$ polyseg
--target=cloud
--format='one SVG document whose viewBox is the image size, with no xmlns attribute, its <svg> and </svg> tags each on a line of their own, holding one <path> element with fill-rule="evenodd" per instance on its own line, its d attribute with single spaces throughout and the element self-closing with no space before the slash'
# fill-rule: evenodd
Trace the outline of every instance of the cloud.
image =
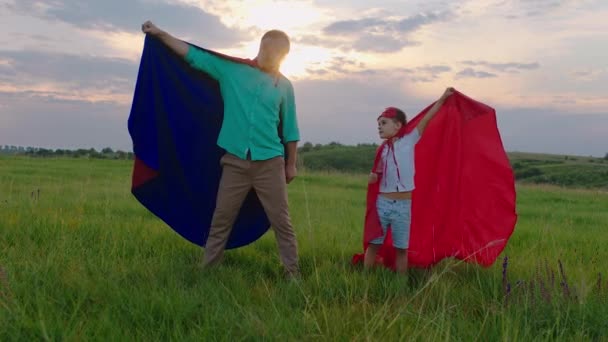
<svg viewBox="0 0 608 342">
<path fill-rule="evenodd" d="M 566 113 L 558 111 L 553 111 L 542 108 L 506 109 L 497 108 L 498 122 L 505 148 L 510 151 L 536 152 L 543 153 L 580 155 L 585 156 L 591 155 L 600 157 L 608 153 L 608 147 L 605 142 L 608 135 L 608 112 L 596 114 L 578 113 Z"/>
<path fill-rule="evenodd" d="M 452 71 L 452 67 L 445 65 L 427 65 L 411 68 L 369 68 L 366 64 L 353 59 L 342 57 L 334 57 L 330 62 L 320 67 L 306 69 L 311 74 L 321 76 L 330 74 L 335 78 L 341 79 L 343 78 L 364 80 L 368 77 L 373 76 L 384 82 L 388 79 L 399 82 L 403 81 L 412 82 L 431 82 L 435 81 L 443 74 Z"/>
<path fill-rule="evenodd" d="M 135 32 L 140 30 L 140 26 L 144 21 L 149 19 L 155 21 L 160 27 L 180 36 L 204 36 L 206 42 L 216 47 L 228 47 L 249 38 L 249 33 L 229 28 L 222 24 L 218 17 L 208 13 L 195 6 L 176 3 L 166 3 L 158 1 L 118 0 L 63 0 L 59 1 L 25 0 L 16 0 L 4 6 L 14 13 L 27 16 L 32 16 L 52 21 L 61 21 L 86 30 L 98 30 Z"/>
<path fill-rule="evenodd" d="M 386 53 L 397 52 L 408 46 L 419 46 L 421 43 L 398 37 L 372 34 L 368 34 L 360 37 L 350 46 L 353 49 L 358 51 L 367 52 Z"/>
<path fill-rule="evenodd" d="M 439 21 L 444 21 L 450 17 L 450 12 L 442 12 L 440 13 L 427 13 L 419 14 L 399 20 L 395 19 L 367 18 L 351 20 L 338 21 L 326 26 L 323 30 L 324 34 L 335 35 L 357 35 L 364 32 L 379 33 L 395 32 L 402 33 L 411 33 L 428 24 Z"/>
<path fill-rule="evenodd" d="M 24 92 L 0 92 L 0 102 L 3 106 L 0 118 L 0 144 L 54 148 L 71 148 L 92 147 L 98 149 L 108 146 L 116 149 L 131 150 L 131 142 L 128 134 L 126 122 L 130 107 L 109 102 L 92 102 L 77 100 L 67 100 L 59 98 L 53 92 L 45 93 L 28 91 Z"/>
<path fill-rule="evenodd" d="M 379 142 L 376 132 L 375 118 L 382 109 L 388 106 L 395 106 L 404 110 L 410 119 L 435 99 L 418 98 L 402 88 L 399 77 L 388 78 L 383 74 L 371 74 L 366 77 L 345 77 L 333 80 L 301 80 L 294 82 L 302 138 L 302 142 L 323 143 L 337 141 L 347 144 Z M 604 156 L 608 151 L 606 140 L 608 133 L 608 112 L 593 114 L 583 112 L 571 113 L 539 107 L 523 108 L 502 107 L 487 103 L 496 108 L 499 128 L 505 147 L 508 151 L 540 152 L 547 153 Z M 475 98 L 475 94 L 466 94 Z"/>
<path fill-rule="evenodd" d="M 570 1 L 556 0 L 524 0 L 520 1 L 520 5 L 525 12 L 526 15 L 530 17 L 542 15 L 557 9 L 567 4 Z"/>
<path fill-rule="evenodd" d="M 445 65 L 429 65 L 413 68 L 408 68 L 403 70 L 409 82 L 432 82 L 438 79 L 439 76 L 444 73 L 449 72 L 453 69 L 449 66 Z"/>
<path fill-rule="evenodd" d="M 28 34 L 17 32 L 12 32 L 11 31 L 10 36 L 19 39 L 26 39 L 34 42 L 41 43 L 50 43 L 59 41 L 59 40 L 49 35 L 41 34 Z"/>
<path fill-rule="evenodd" d="M 539 69 L 541 65 L 537 62 L 527 63 L 510 62 L 504 63 L 498 63 L 481 60 L 476 61 L 472 60 L 467 60 L 460 63 L 469 67 L 467 67 L 459 71 L 455 76 L 456 79 L 469 78 L 478 78 L 482 79 L 487 78 L 497 78 L 499 73 L 518 73 L 522 71 L 527 71 Z"/>
<path fill-rule="evenodd" d="M 603 76 L 608 75 L 608 68 L 604 69 L 600 68 L 586 68 L 588 69 L 576 70 L 571 72 L 570 74 L 575 80 L 583 82 L 592 82 L 598 80 Z"/>
<path fill-rule="evenodd" d="M 420 45 L 420 43 L 410 38 L 411 35 L 422 27 L 436 22 L 440 22 L 448 20 L 454 15 L 450 12 L 446 12 L 437 13 L 429 12 L 408 17 L 401 19 L 388 19 L 377 17 L 371 17 L 359 19 L 337 21 L 325 27 L 322 31 L 325 36 L 346 38 L 346 42 L 340 46 L 342 49 L 368 52 L 387 53 L 400 51 L 407 46 L 413 46 Z"/>
<path fill-rule="evenodd" d="M 504 63 L 493 63 L 486 61 L 463 61 L 462 63 L 469 66 L 482 66 L 498 72 L 507 72 L 516 73 L 523 70 L 533 70 L 541 68 L 539 62 L 527 63 L 518 63 L 514 62 Z"/>
<path fill-rule="evenodd" d="M 301 36 L 296 36 L 291 39 L 293 43 L 300 44 L 316 46 L 332 47 L 336 47 L 345 41 L 336 37 L 330 37 L 323 35 L 303 35 Z"/>
<path fill-rule="evenodd" d="M 493 78 L 498 76 L 495 74 L 483 71 L 479 71 L 472 68 L 465 68 L 457 73 L 455 77 L 456 79 L 467 78 Z"/>
<path fill-rule="evenodd" d="M 307 73 L 314 76 L 320 76 L 331 75 L 335 77 L 343 77 L 346 75 L 357 75 L 357 74 L 368 70 L 367 65 L 353 58 L 349 58 L 344 56 L 337 56 L 332 58 L 328 61 L 323 63 L 317 63 L 306 69 Z"/>
<path fill-rule="evenodd" d="M 493 6 L 491 6 L 493 11 L 504 14 L 507 19 L 528 19 L 540 16 L 545 16 L 566 8 L 570 11 L 583 8 L 593 7 L 599 5 L 601 1 L 593 2 L 595 1 L 558 0 L 511 0 L 509 1 L 503 1 Z"/>
<path fill-rule="evenodd" d="M 102 94 L 109 96 L 115 95 L 124 97 L 132 92 L 139 65 L 135 62 L 119 58 L 113 58 L 64 54 L 60 53 L 33 51 L 12 51 L 0 50 L 0 86 L 17 90 L 31 89 L 38 89 L 42 85 L 49 90 L 55 91 L 57 94 L 64 93 L 66 97 L 94 98 Z"/>
<path fill-rule="evenodd" d="M 335 22 L 325 27 L 323 30 L 325 34 L 334 35 L 340 35 L 344 34 L 349 35 L 355 35 L 363 31 L 385 29 L 395 21 L 389 21 L 376 18 L 363 18 L 365 19 L 349 20 Z"/>
<path fill-rule="evenodd" d="M 553 96 L 552 97 L 552 102 L 555 104 L 560 104 L 564 105 L 575 104 L 577 103 L 576 99 L 568 96 L 560 95 L 555 95 Z"/>
</svg>

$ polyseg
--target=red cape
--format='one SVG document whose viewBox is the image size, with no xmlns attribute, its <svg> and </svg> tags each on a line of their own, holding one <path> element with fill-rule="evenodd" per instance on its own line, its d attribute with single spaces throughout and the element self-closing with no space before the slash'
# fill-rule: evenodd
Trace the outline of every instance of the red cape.
<svg viewBox="0 0 608 342">
<path fill-rule="evenodd" d="M 434 118 L 430 121 L 415 148 L 415 189 L 412 195 L 412 218 L 408 255 L 409 267 L 429 268 L 448 256 L 489 267 L 502 251 L 513 231 L 517 218 L 515 207 L 516 196 L 513 173 L 497 128 L 495 110 L 456 91 L 445 102 Z M 365 251 L 370 241 L 382 235 L 382 230 L 376 208 L 376 202 L 379 192 L 380 178 L 376 183 L 368 185 L 366 210 L 363 239 L 363 246 Z M 389 233 L 379 251 L 377 262 L 389 268 L 395 269 L 395 253 Z M 409 122 L 398 134 L 403 135 L 413 130 L 432 105 L 430 105 Z M 377 170 L 383 145 L 378 149 L 372 170 Z M 353 265 L 363 261 L 363 254 L 355 254 L 352 259 Z"/>
</svg>

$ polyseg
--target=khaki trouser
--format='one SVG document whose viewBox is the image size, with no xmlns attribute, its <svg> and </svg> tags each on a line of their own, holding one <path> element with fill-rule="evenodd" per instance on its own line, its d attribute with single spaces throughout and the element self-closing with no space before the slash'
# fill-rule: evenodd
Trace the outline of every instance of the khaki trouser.
<svg viewBox="0 0 608 342">
<path fill-rule="evenodd" d="M 223 171 L 220 182 L 215 209 L 206 246 L 204 266 L 213 266 L 222 260 L 226 243 L 242 204 L 250 190 L 254 189 L 274 229 L 281 260 L 287 273 L 294 274 L 299 273 L 297 250 L 297 242 L 289 214 L 285 172 L 285 163 L 283 157 L 278 157 L 262 161 L 244 160 L 230 154 L 225 154 L 220 161 Z"/>
</svg>

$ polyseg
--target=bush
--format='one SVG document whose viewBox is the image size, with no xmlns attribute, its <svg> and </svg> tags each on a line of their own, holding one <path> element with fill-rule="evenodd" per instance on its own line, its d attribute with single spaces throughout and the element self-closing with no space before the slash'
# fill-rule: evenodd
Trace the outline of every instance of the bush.
<svg viewBox="0 0 608 342">
<path fill-rule="evenodd" d="M 544 173 L 539 168 L 533 167 L 528 167 L 530 168 L 525 168 L 515 169 L 515 176 L 517 180 L 522 179 L 541 176 Z"/>
</svg>

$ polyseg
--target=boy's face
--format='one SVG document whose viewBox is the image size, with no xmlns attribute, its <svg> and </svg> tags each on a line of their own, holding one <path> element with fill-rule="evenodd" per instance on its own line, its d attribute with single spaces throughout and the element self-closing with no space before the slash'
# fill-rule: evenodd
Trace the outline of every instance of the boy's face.
<svg viewBox="0 0 608 342">
<path fill-rule="evenodd" d="M 259 52 L 257 57 L 258 65 L 263 69 L 269 71 L 276 71 L 279 69 L 280 65 L 287 53 L 288 49 L 288 43 L 284 39 L 280 38 L 273 38 L 267 37 L 262 40 L 260 45 Z"/>
<path fill-rule="evenodd" d="M 378 120 L 378 130 L 380 138 L 385 139 L 389 139 L 396 135 L 402 126 L 401 122 L 389 118 L 381 117 Z"/>
</svg>

